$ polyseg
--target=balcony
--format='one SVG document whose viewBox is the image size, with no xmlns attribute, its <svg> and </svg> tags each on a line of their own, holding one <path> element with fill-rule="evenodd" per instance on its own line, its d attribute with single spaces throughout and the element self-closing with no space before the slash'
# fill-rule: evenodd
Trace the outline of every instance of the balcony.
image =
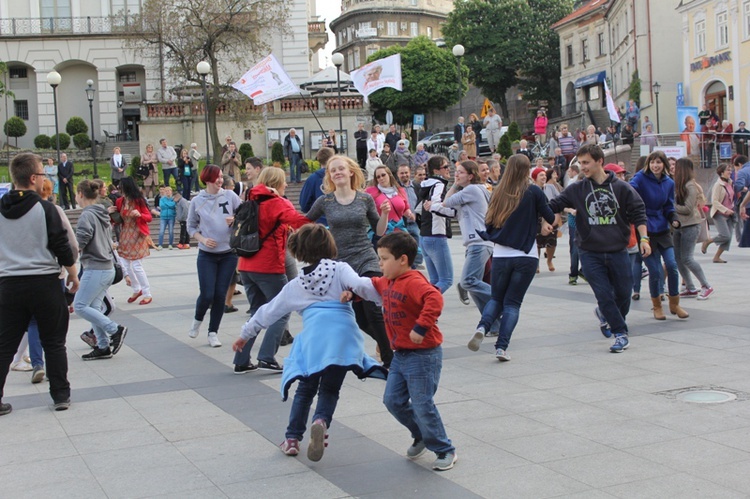
<svg viewBox="0 0 750 499">
<path fill-rule="evenodd" d="M 313 53 L 324 48 L 328 40 L 328 35 L 324 21 L 310 21 L 308 24 L 308 32 L 309 48 Z"/>
<path fill-rule="evenodd" d="M 132 32 L 134 27 L 139 28 L 141 21 L 138 15 L 124 15 L 97 17 L 41 18 L 22 18 L 0 19 L 0 37 L 32 37 L 42 35 L 90 35 L 113 34 L 128 32 Z"/>
</svg>

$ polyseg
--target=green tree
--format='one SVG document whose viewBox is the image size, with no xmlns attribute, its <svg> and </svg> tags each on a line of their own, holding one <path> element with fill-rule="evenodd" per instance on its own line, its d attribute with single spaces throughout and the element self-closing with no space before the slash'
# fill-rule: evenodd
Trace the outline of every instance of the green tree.
<svg viewBox="0 0 750 499">
<path fill-rule="evenodd" d="M 511 141 L 507 131 L 500 139 L 497 149 L 498 153 L 505 159 L 509 158 L 512 154 Z"/>
<path fill-rule="evenodd" d="M 88 127 L 83 119 L 79 117 L 74 116 L 69 119 L 66 125 L 66 131 L 69 135 L 74 136 L 81 133 L 86 134 L 88 131 Z"/>
<path fill-rule="evenodd" d="M 86 132 L 82 132 L 84 133 L 79 133 L 75 134 L 72 138 L 73 142 L 77 149 L 82 150 L 90 147 L 91 143 L 90 139 Z"/>
<path fill-rule="evenodd" d="M 251 102 L 230 86 L 237 80 L 237 68 L 246 68 L 258 61 L 270 51 L 270 42 L 275 37 L 288 32 L 288 2 L 280 0 L 144 0 L 139 20 L 128 26 L 129 45 L 133 50 L 146 51 L 156 60 L 169 61 L 162 68 L 162 78 L 166 77 L 173 81 L 200 86 L 202 80 L 196 69 L 198 62 L 205 61 L 210 64 L 211 70 L 207 78 L 208 121 L 214 158 L 220 158 L 222 141 L 219 137 L 216 125 L 217 108 L 222 104 L 240 122 L 253 118 Z"/>
<path fill-rule="evenodd" d="M 6 96 L 6 95 L 10 97 L 14 97 L 13 91 L 8 90 L 5 84 L 5 79 L 3 76 L 7 73 L 8 69 L 5 62 L 0 61 L 0 97 Z"/>
<path fill-rule="evenodd" d="M 629 88 L 629 99 L 633 100 L 640 108 L 640 101 L 642 88 L 641 81 L 638 70 L 634 70 Z"/>
<path fill-rule="evenodd" d="M 516 121 L 511 122 L 505 135 L 508 135 L 510 141 L 516 141 L 520 140 L 522 136 L 520 128 Z"/>
<path fill-rule="evenodd" d="M 282 144 L 279 142 L 274 142 L 272 146 L 271 153 L 271 158 L 274 163 L 278 163 L 283 166 L 285 162 L 284 152 Z"/>
<path fill-rule="evenodd" d="M 243 161 L 249 158 L 254 156 L 254 152 L 251 144 L 249 143 L 242 143 L 239 148 L 239 153 L 243 160 Z"/>
<path fill-rule="evenodd" d="M 59 133 L 59 144 L 60 150 L 64 150 L 68 148 L 71 140 L 69 135 L 65 133 Z M 53 135 L 50 138 L 51 149 L 57 149 L 57 138 L 56 140 L 57 135 Z"/>
<path fill-rule="evenodd" d="M 50 149 L 50 137 L 44 134 L 39 134 L 41 135 L 36 136 L 34 140 L 34 146 L 38 149 Z"/>
<path fill-rule="evenodd" d="M 27 132 L 27 128 L 25 122 L 21 118 L 17 116 L 13 116 L 7 120 L 4 126 L 4 132 L 6 136 L 16 138 L 16 148 L 17 146 L 17 141 L 18 137 L 24 136 Z"/>
<path fill-rule="evenodd" d="M 423 35 L 412 39 L 406 46 L 394 45 L 380 50 L 371 55 L 366 61 L 370 62 L 397 54 L 401 54 L 401 60 L 403 91 L 388 88 L 380 89 L 369 96 L 372 111 L 378 119 L 383 120 L 388 109 L 392 111 L 395 123 L 405 125 L 411 122 L 414 114 L 422 114 L 434 110 L 444 110 L 458 101 L 458 70 L 455 59 L 449 49 L 437 47 L 433 41 Z M 468 86 L 466 81 L 468 68 L 462 64 L 461 95 L 465 93 Z"/>
</svg>

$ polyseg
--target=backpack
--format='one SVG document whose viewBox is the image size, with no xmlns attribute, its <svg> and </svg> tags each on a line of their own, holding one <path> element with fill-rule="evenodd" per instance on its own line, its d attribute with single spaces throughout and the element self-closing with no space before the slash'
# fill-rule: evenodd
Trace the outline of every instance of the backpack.
<svg viewBox="0 0 750 499">
<path fill-rule="evenodd" d="M 265 237 L 261 238 L 259 234 L 259 209 L 260 203 L 255 200 L 249 200 L 242 203 L 235 213 L 230 238 L 230 246 L 237 255 L 241 257 L 252 257 L 260 250 L 264 241 L 277 229 L 281 222 L 279 219 L 272 229 Z"/>
</svg>

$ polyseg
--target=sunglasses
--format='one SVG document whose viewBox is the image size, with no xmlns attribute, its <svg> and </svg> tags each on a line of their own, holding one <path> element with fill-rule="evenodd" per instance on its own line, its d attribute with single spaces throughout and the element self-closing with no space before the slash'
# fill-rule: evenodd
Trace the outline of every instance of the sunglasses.
<svg viewBox="0 0 750 499">
<path fill-rule="evenodd" d="M 382 178 L 387 177 L 387 174 L 380 174 L 375 176 L 377 177 L 375 178 Z"/>
</svg>

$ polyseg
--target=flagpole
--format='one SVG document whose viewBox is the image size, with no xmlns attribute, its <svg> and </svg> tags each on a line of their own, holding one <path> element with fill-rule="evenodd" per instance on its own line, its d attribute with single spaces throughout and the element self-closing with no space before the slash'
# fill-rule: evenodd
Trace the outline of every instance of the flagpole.
<svg viewBox="0 0 750 499">
<path fill-rule="evenodd" d="M 317 117 L 308 101 L 302 93 L 302 92 L 299 93 L 300 97 L 304 100 L 307 107 L 308 108 L 318 124 L 322 133 L 323 133 L 323 137 L 326 137 L 326 133 L 320 122 Z"/>
</svg>

